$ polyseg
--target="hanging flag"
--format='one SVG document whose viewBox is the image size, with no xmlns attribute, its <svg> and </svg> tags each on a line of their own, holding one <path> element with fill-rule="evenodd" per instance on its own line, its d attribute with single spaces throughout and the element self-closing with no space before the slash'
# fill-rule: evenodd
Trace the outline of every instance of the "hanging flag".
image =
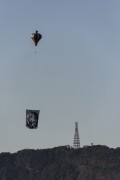
<svg viewBox="0 0 120 180">
<path fill-rule="evenodd" d="M 40 110 L 26 110 L 26 127 L 30 128 L 31 129 L 36 129 L 38 126 L 38 122 L 39 118 Z"/>
</svg>

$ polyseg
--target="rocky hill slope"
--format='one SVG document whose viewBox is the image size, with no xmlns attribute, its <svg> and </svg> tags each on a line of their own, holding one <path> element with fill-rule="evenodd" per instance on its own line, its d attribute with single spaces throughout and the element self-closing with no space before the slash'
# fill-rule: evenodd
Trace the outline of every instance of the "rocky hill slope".
<svg viewBox="0 0 120 180">
<path fill-rule="evenodd" d="M 98 146 L 90 146 L 82 148 L 75 150 L 68 146 L 58 147 L 51 149 L 35 150 L 25 149 L 27 150 L 22 150 L 12 154 L 8 153 L 0 153 L 0 180 L 120 180 L 120 148 L 115 149 L 104 146 L 96 145 Z"/>
</svg>

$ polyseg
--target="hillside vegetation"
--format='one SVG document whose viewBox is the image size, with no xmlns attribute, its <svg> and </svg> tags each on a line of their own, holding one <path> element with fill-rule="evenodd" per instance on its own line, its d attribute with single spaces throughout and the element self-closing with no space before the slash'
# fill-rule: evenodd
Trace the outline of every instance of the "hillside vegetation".
<svg viewBox="0 0 120 180">
<path fill-rule="evenodd" d="M 50 149 L 30 150 L 31 149 L 22 150 L 12 154 L 8 153 L 0 153 L 0 180 L 120 180 L 120 148 L 115 149 L 104 146 L 96 145 L 98 146 L 90 146 L 82 148 L 75 150 L 67 146 L 58 147 Z"/>
</svg>

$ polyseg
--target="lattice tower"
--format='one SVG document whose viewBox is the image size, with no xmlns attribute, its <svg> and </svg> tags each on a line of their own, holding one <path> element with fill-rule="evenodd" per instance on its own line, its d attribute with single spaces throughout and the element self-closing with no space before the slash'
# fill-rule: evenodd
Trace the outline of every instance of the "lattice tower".
<svg viewBox="0 0 120 180">
<path fill-rule="evenodd" d="M 76 149 L 80 148 L 80 141 L 78 129 L 78 122 L 75 122 L 75 131 L 73 144 L 73 148 Z"/>
</svg>

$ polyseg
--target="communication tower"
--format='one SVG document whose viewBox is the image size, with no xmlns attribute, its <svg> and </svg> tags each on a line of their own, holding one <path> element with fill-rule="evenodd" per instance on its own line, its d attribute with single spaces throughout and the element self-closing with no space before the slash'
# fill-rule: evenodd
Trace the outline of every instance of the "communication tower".
<svg viewBox="0 0 120 180">
<path fill-rule="evenodd" d="M 78 122 L 75 122 L 75 131 L 73 144 L 73 148 L 76 149 L 80 148 L 80 141 L 78 129 Z"/>
</svg>

